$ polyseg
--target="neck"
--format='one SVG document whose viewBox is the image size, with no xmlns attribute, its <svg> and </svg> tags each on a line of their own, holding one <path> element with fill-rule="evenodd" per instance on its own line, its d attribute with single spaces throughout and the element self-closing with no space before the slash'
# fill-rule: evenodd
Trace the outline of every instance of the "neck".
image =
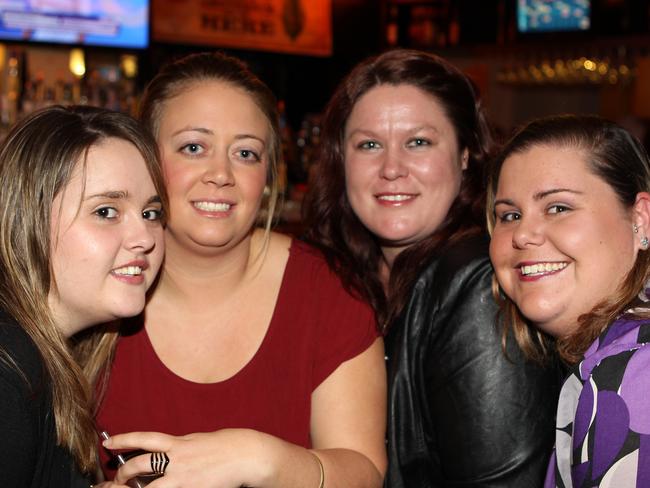
<svg viewBox="0 0 650 488">
<path fill-rule="evenodd" d="M 227 249 L 209 250 L 202 252 L 188 248 L 171 239 L 166 239 L 166 252 L 165 259 L 159 280 L 154 295 L 160 295 L 180 297 L 191 302 L 197 301 L 226 299 L 230 294 L 234 290 L 251 276 L 257 269 L 260 262 L 263 242 L 263 232 L 256 230 L 232 247 Z"/>
<path fill-rule="evenodd" d="M 390 274 L 391 269 L 392 271 L 393 264 L 398 255 L 409 246 L 381 246 L 381 250 L 383 257 L 383 264 L 388 268 L 388 274 Z"/>
</svg>

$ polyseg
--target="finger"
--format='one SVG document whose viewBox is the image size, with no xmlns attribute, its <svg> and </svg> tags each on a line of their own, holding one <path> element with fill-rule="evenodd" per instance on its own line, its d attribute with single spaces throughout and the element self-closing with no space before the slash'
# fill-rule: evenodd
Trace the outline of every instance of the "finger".
<svg viewBox="0 0 650 488">
<path fill-rule="evenodd" d="M 102 442 L 103 446 L 110 450 L 123 449 L 140 449 L 153 452 L 161 452 L 170 450 L 174 437 L 166 434 L 155 432 L 130 432 L 132 433 L 117 434 Z"/>
<path fill-rule="evenodd" d="M 129 480 L 139 475 L 146 474 L 150 474 L 153 472 L 152 465 L 152 456 L 150 452 L 145 454 L 139 455 L 132 458 L 119 468 L 114 479 L 114 482 L 119 483 L 125 483 Z"/>
</svg>

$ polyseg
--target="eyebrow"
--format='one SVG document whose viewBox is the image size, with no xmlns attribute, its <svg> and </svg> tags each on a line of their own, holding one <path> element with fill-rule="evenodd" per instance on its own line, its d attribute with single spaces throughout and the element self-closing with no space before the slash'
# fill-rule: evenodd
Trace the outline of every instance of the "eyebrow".
<svg viewBox="0 0 650 488">
<path fill-rule="evenodd" d="M 583 192 L 566 188 L 555 188 L 538 192 L 533 195 L 533 198 L 536 202 L 543 199 L 550 195 L 566 192 L 582 196 Z M 494 201 L 494 205 L 495 207 L 500 204 L 503 204 L 511 206 L 515 206 L 514 202 L 510 199 L 499 199 Z"/>
<path fill-rule="evenodd" d="M 84 200 L 99 199 L 114 199 L 112 200 L 121 199 L 125 199 L 129 198 L 129 193 L 126 191 L 110 191 L 89 195 Z M 157 203 L 163 203 L 159 195 L 153 195 L 147 200 L 146 204 Z"/>
<path fill-rule="evenodd" d="M 579 195 L 583 194 L 583 192 L 566 188 L 554 188 L 556 189 L 551 189 L 543 191 L 538 192 L 533 195 L 533 199 L 537 201 L 541 200 L 550 195 L 558 193 L 563 193 L 565 192 Z"/>
<path fill-rule="evenodd" d="M 176 136 L 184 132 L 197 132 L 208 135 L 214 135 L 214 131 L 210 129 L 202 127 L 186 127 L 172 133 L 172 137 Z M 259 141 L 265 145 L 266 143 L 264 139 L 258 136 L 251 134 L 240 134 L 234 137 L 236 140 L 249 139 L 254 139 Z"/>
<path fill-rule="evenodd" d="M 129 193 L 126 191 L 107 191 L 86 196 L 85 198 L 86 200 L 103 198 L 114 199 L 125 199 L 129 197 Z"/>
<path fill-rule="evenodd" d="M 198 127 L 186 126 L 172 133 L 172 136 L 176 136 L 184 132 L 199 132 L 205 134 L 212 135 L 215 133 L 211 130 L 206 128 L 200 127 Z"/>
<path fill-rule="evenodd" d="M 440 130 L 436 127 L 432 125 L 428 124 L 424 124 L 407 129 L 406 132 L 409 134 L 413 134 L 426 129 L 434 131 L 436 134 L 440 134 Z M 362 128 L 355 128 L 355 129 L 346 134 L 345 137 L 349 137 L 357 133 L 360 133 L 364 135 L 369 136 L 375 137 L 375 133 L 374 131 Z"/>
<path fill-rule="evenodd" d="M 425 130 L 431 130 L 437 133 L 438 135 L 441 131 L 436 127 L 432 125 L 428 124 L 423 124 L 425 125 L 417 126 L 409 130 L 408 132 L 413 133 L 420 132 L 418 131 Z"/>
</svg>

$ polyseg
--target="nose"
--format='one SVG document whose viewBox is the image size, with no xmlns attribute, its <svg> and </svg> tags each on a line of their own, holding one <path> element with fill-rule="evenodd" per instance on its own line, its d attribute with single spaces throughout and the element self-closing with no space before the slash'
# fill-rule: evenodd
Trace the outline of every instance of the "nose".
<svg viewBox="0 0 650 488">
<path fill-rule="evenodd" d="M 544 235 L 543 224 L 540 220 L 535 218 L 522 216 L 513 233 L 512 238 L 513 247 L 519 249 L 524 249 L 533 246 L 538 246 L 544 243 L 545 239 Z"/>
<path fill-rule="evenodd" d="M 125 247 L 132 251 L 140 253 L 147 253 L 151 251 L 156 244 L 156 233 L 161 231 L 158 229 L 159 223 L 146 221 L 141 214 L 134 212 L 133 216 L 124 223 L 127 227 L 125 239 Z"/>
<path fill-rule="evenodd" d="M 213 184 L 219 187 L 234 185 L 234 179 L 232 171 L 232 164 L 227 155 L 215 155 L 214 157 L 206 161 L 206 165 L 205 170 L 202 176 L 202 182 L 206 184 Z"/>
<path fill-rule="evenodd" d="M 405 156 L 398 149 L 392 148 L 387 148 L 387 150 L 383 153 L 382 158 L 380 172 L 380 177 L 387 180 L 394 180 L 408 175 L 408 167 L 405 160 Z"/>
</svg>

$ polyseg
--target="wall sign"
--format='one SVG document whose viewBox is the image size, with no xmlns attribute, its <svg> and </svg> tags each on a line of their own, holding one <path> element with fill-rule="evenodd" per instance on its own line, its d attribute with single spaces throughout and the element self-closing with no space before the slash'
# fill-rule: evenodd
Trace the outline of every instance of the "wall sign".
<svg viewBox="0 0 650 488">
<path fill-rule="evenodd" d="M 152 0 L 152 37 L 155 41 L 175 43 L 210 45 L 222 47 L 270 51 L 323 56 L 332 54 L 331 0 Z"/>
</svg>

